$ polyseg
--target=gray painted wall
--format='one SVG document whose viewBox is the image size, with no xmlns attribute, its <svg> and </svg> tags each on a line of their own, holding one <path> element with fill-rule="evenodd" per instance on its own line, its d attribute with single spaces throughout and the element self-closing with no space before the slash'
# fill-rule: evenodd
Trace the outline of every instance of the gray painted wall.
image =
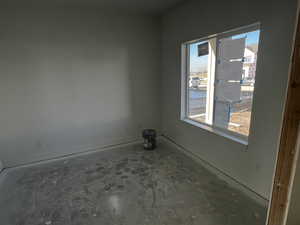
<svg viewBox="0 0 300 225">
<path fill-rule="evenodd" d="M 269 196 L 277 148 L 287 83 L 289 62 L 296 9 L 296 0 L 280 1 L 263 1 L 259 0 L 247 1 L 234 0 L 230 1 L 195 1 L 188 2 L 170 10 L 163 18 L 163 29 L 162 56 L 163 60 L 162 83 L 162 133 L 194 153 L 264 197 L 268 198 Z M 180 120 L 180 51 L 181 43 L 254 23 L 261 22 L 261 39 L 258 57 L 257 76 L 254 97 L 251 131 L 248 147 L 207 131 L 186 123 Z"/>
<path fill-rule="evenodd" d="M 159 94 L 160 72 L 160 21 L 152 16 L 132 15 L 116 11 L 113 12 L 89 9 L 53 9 L 21 9 L 17 10 L 9 9 L 3 9 L 0 13 L 0 139 L 1 146 L 0 157 L 6 167 L 59 156 L 102 146 L 120 143 L 140 138 L 140 132 L 143 127 L 153 127 L 159 130 L 160 122 Z"/>
</svg>

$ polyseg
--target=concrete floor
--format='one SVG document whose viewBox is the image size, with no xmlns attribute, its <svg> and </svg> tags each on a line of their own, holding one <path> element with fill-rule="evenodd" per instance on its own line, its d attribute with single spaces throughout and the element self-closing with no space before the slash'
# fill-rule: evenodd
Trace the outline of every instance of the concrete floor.
<svg viewBox="0 0 300 225">
<path fill-rule="evenodd" d="M 161 145 L 156 151 L 150 152 L 145 151 L 139 146 L 131 146 L 108 151 L 98 152 L 53 162 L 45 163 L 24 168 L 11 169 L 2 180 L 0 187 L 0 223 L 4 225 L 144 225 L 264 225 L 266 214 L 266 209 L 247 197 L 239 191 L 232 188 L 200 165 L 180 152 Z"/>
</svg>

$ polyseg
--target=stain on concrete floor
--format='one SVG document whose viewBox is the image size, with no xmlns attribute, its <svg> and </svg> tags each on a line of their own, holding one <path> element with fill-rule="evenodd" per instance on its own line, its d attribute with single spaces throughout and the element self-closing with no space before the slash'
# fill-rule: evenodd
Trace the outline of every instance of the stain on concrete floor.
<svg viewBox="0 0 300 225">
<path fill-rule="evenodd" d="M 176 150 L 161 146 L 155 151 L 144 151 L 139 145 L 123 148 L 93 153 L 63 160 L 23 168 L 13 169 L 8 172 L 0 186 L 0 220 L 2 225 L 264 225 L 266 216 L 266 209 L 247 197 L 239 191 L 232 188 L 193 160 Z"/>
</svg>

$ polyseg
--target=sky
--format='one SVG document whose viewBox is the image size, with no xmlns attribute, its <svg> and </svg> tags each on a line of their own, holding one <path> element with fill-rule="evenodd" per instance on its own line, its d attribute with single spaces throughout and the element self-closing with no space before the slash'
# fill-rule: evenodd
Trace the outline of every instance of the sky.
<svg viewBox="0 0 300 225">
<path fill-rule="evenodd" d="M 205 42 L 201 41 L 203 42 L 198 42 L 190 45 L 190 71 L 193 72 L 200 72 L 206 70 L 207 63 L 208 57 L 207 55 L 198 57 L 198 45 Z M 260 31 L 258 30 L 255 31 L 246 33 L 245 33 L 233 36 L 232 38 L 234 39 L 241 38 L 246 36 L 246 45 L 250 45 L 256 43 L 258 43 L 259 39 L 259 35 Z"/>
</svg>

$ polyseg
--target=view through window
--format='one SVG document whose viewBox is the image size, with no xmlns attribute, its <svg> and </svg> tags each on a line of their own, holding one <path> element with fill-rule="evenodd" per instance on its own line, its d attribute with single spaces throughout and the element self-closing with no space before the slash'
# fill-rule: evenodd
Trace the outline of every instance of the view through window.
<svg viewBox="0 0 300 225">
<path fill-rule="evenodd" d="M 185 102 L 186 108 L 185 117 L 194 121 L 206 124 L 224 130 L 228 130 L 231 132 L 237 133 L 243 136 L 248 136 L 250 127 L 253 95 L 255 80 L 257 55 L 260 30 L 254 28 L 239 32 L 238 31 L 217 35 L 215 37 L 199 41 L 191 42 L 185 45 L 187 70 L 185 74 L 186 78 L 186 98 Z"/>
<path fill-rule="evenodd" d="M 208 42 L 197 42 L 189 45 L 189 68 L 188 91 L 188 113 L 189 117 L 202 122 L 206 122 L 207 113 L 206 106 L 207 101 L 208 71 L 208 53 L 200 56 L 198 53 L 198 46 L 207 46 Z"/>
</svg>

